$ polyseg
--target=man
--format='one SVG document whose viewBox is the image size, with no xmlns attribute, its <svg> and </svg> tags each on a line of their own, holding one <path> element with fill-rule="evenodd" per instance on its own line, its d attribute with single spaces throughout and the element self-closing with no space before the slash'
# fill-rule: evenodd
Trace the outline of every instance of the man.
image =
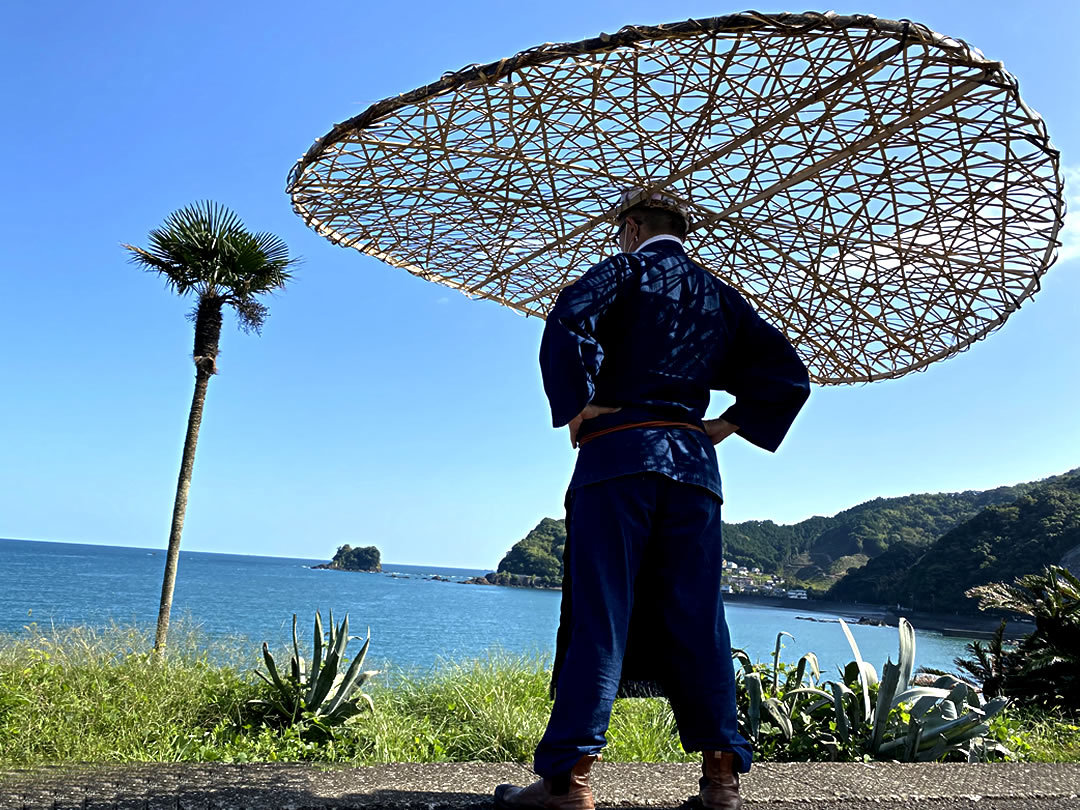
<svg viewBox="0 0 1080 810">
<path fill-rule="evenodd" d="M 567 495 L 567 540 L 564 553 L 563 607 L 552 682 L 554 702 L 547 730 L 535 753 L 534 769 L 542 779 L 526 788 L 500 784 L 495 793 L 496 807 L 586 810 L 595 806 L 587 775 L 605 741 L 613 700 L 619 694 L 657 694 L 656 685 L 670 698 L 684 750 L 704 752 L 700 799 L 708 810 L 739 809 L 738 775 L 749 770 L 752 750 L 737 730 L 734 671 L 722 599 L 721 485 L 714 445 L 733 433 L 774 452 L 810 393 L 807 371 L 783 335 L 761 319 L 738 293 L 689 259 L 682 248 L 688 225 L 686 208 L 673 196 L 633 189 L 623 193 L 616 211 L 619 254 L 602 261 L 561 293 L 546 322 L 540 353 L 541 369 L 555 427 L 569 426 L 571 444 L 580 450 Z M 703 420 L 711 390 L 725 390 L 736 399 L 719 419 Z"/>
</svg>

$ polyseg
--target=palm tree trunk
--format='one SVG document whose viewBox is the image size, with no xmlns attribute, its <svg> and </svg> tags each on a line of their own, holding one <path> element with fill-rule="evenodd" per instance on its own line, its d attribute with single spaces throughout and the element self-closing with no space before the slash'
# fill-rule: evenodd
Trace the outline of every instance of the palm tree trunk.
<svg viewBox="0 0 1080 810">
<path fill-rule="evenodd" d="M 199 301 L 196 312 L 195 347 L 196 382 L 188 422 L 176 492 L 156 630 L 154 652 L 159 656 L 163 653 L 166 643 L 178 562 L 180 545 L 193 470 L 194 460 L 209 379 L 216 371 L 216 361 L 222 321 L 221 313 L 222 299 L 205 295 Z"/>
</svg>

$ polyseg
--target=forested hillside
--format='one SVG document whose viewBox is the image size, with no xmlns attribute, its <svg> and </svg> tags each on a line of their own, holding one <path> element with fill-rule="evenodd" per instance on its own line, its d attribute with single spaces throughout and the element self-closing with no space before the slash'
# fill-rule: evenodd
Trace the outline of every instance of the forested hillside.
<svg viewBox="0 0 1080 810">
<path fill-rule="evenodd" d="M 976 584 L 1013 578 L 1059 560 L 1070 550 L 1080 546 L 1080 469 L 1050 479 L 990 490 L 880 498 L 860 504 L 830 517 L 813 517 L 793 525 L 780 525 L 766 520 L 724 525 L 725 557 L 740 564 L 782 574 L 793 585 L 808 585 L 834 599 L 903 605 L 928 610 L 973 610 L 975 605 L 963 596 L 963 591 Z M 511 549 L 498 566 L 501 573 L 536 577 L 538 584 L 557 584 L 561 577 L 565 530 L 564 521 L 546 518 Z"/>
<path fill-rule="evenodd" d="M 544 518 L 526 537 L 514 545 L 499 563 L 497 573 L 536 577 L 538 585 L 551 587 L 558 586 L 561 582 L 563 570 L 562 560 L 566 534 L 564 520 Z"/>
<path fill-rule="evenodd" d="M 779 525 L 769 521 L 754 521 L 724 525 L 725 557 L 745 566 L 756 566 L 767 572 L 781 572 L 790 579 L 821 587 L 841 577 L 852 567 L 860 567 L 895 545 L 902 543 L 924 547 L 988 506 L 1010 502 L 1030 488 L 1031 484 L 982 491 L 911 495 L 893 498 L 878 498 L 843 511 L 832 517 L 813 517 L 796 524 Z"/>
<path fill-rule="evenodd" d="M 1029 486 L 1026 492 L 1008 503 L 990 506 L 928 545 L 898 544 L 868 563 L 861 569 L 850 573 L 830 589 L 829 596 L 837 599 L 894 603 L 935 611 L 975 611 L 975 602 L 963 595 L 972 586 L 1001 581 L 1011 582 L 1016 577 L 1041 570 L 1044 566 L 1060 562 L 1066 553 L 1080 545 L 1080 470 Z"/>
</svg>

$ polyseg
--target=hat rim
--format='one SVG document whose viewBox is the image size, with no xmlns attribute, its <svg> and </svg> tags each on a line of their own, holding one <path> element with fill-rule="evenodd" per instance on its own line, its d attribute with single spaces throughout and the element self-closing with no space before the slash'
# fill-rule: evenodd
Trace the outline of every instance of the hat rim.
<svg viewBox="0 0 1080 810">
<path fill-rule="evenodd" d="M 643 187 L 626 188 L 621 194 L 620 198 L 612 210 L 613 217 L 616 221 L 623 218 L 627 212 L 637 207 L 652 208 L 669 211 L 680 216 L 689 224 L 688 206 L 676 197 L 665 191 L 651 191 Z"/>
</svg>

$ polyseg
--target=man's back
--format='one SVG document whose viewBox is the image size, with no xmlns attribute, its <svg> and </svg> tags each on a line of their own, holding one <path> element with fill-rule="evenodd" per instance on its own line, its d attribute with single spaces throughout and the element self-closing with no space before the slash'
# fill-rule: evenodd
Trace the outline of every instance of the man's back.
<svg viewBox="0 0 1080 810">
<path fill-rule="evenodd" d="M 678 238 L 649 239 L 637 252 L 618 254 L 598 264 L 563 292 L 547 319 L 540 361 L 555 426 L 566 424 L 589 403 L 621 409 L 585 422 L 579 435 L 589 445 L 582 447 L 570 488 L 636 472 L 656 472 L 706 488 L 723 497 L 713 444 L 700 430 L 712 390 L 725 390 L 737 398 L 723 418 L 740 427 L 742 437 L 768 450 L 775 450 L 810 391 L 806 369 L 782 334 L 761 319 L 737 292 L 688 259 Z M 682 422 L 693 428 L 649 427 L 615 431 L 611 429 L 658 420 Z"/>
<path fill-rule="evenodd" d="M 694 263 L 675 240 L 656 241 L 626 259 L 639 264 L 618 294 L 610 311 L 597 323 L 597 338 L 604 351 L 604 361 L 597 376 L 594 400 L 597 404 L 639 408 L 670 418 L 702 420 L 732 339 L 734 331 L 746 307 L 739 294 Z"/>
<path fill-rule="evenodd" d="M 704 752 L 699 797 L 707 810 L 739 810 L 738 774 L 749 770 L 753 751 L 738 729 L 734 672 L 721 589 L 723 554 L 719 471 L 713 444 L 735 431 L 762 447 L 775 450 L 809 392 L 807 371 L 786 338 L 759 318 L 740 295 L 686 258 L 679 235 L 687 232 L 686 211 L 665 194 L 628 190 L 619 202 L 617 241 L 625 252 L 597 264 L 561 293 L 547 320 L 539 357 L 555 428 L 567 425 L 579 454 L 566 499 L 563 594 L 552 679 L 554 708 L 533 764 L 541 779 L 524 789 L 504 784 L 495 790 L 499 810 L 586 810 L 595 806 L 587 775 L 604 742 L 615 696 L 667 693 L 684 750 Z M 735 402 L 720 419 L 703 421 L 712 388 L 734 394 Z"/>
</svg>

